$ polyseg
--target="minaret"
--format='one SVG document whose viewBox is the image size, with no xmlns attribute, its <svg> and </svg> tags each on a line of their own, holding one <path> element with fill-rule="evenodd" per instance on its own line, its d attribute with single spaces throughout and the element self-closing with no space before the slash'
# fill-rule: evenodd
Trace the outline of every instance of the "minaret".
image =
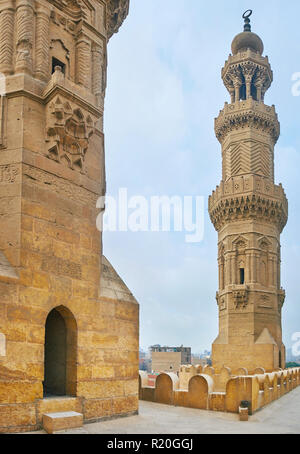
<svg viewBox="0 0 300 454">
<path fill-rule="evenodd" d="M 233 372 L 242 367 L 246 368 L 250 375 L 259 367 L 269 371 L 285 367 L 285 348 L 282 342 L 281 311 L 285 298 L 285 291 L 281 288 L 280 267 L 280 235 L 287 222 L 288 214 L 288 204 L 282 185 L 274 184 L 274 147 L 279 137 L 280 127 L 274 105 L 270 107 L 264 103 L 264 97 L 273 80 L 273 75 L 268 58 L 263 56 L 264 45 L 260 37 L 251 31 L 250 18 L 253 11 L 249 10 L 243 16 L 245 22 L 244 31 L 236 36 L 232 43 L 232 52 L 222 70 L 222 78 L 231 98 L 215 120 L 215 133 L 222 147 L 222 180 L 220 184 L 209 198 L 209 212 L 211 220 L 218 233 L 219 290 L 216 296 L 219 312 L 219 334 L 212 346 L 212 361 L 215 368 L 225 366 L 230 367 Z"/>
<path fill-rule="evenodd" d="M 84 421 L 135 413 L 138 407 L 138 303 L 102 253 L 102 234 L 97 228 L 96 222 L 99 212 L 96 200 L 106 192 L 103 119 L 106 82 L 108 40 L 119 29 L 128 13 L 130 0 L 6 0 L 0 2 L 0 71 L 1 75 L 0 112 L 0 432 L 26 431 L 41 428 L 44 413 L 74 411 L 82 413 Z"/>
</svg>

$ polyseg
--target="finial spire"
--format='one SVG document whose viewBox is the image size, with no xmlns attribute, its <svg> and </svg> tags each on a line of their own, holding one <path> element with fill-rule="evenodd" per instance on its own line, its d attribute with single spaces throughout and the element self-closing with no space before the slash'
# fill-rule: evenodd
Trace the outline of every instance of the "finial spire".
<svg viewBox="0 0 300 454">
<path fill-rule="evenodd" d="M 253 11 L 250 9 L 249 9 L 242 16 L 245 22 L 244 27 L 244 31 L 247 32 L 251 32 L 250 17 L 252 15 Z"/>
</svg>

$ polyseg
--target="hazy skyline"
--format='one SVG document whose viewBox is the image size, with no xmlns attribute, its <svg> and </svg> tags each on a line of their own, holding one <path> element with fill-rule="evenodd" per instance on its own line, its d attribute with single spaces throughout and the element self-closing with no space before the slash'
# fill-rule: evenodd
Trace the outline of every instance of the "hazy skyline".
<svg viewBox="0 0 300 454">
<path fill-rule="evenodd" d="M 252 1 L 204 2 L 199 0 L 131 0 L 129 15 L 118 33 L 111 39 L 108 49 L 108 84 L 105 115 L 107 195 L 116 195 L 120 188 L 127 188 L 129 195 L 158 196 L 205 196 L 205 223 L 204 238 L 201 243 L 189 244 L 185 242 L 184 233 L 122 232 L 104 234 L 104 253 L 140 303 L 140 345 L 145 348 L 152 344 L 191 346 L 195 352 L 210 348 L 218 332 L 218 314 L 215 296 L 218 286 L 217 253 L 217 235 L 210 221 L 207 209 L 207 199 L 221 179 L 221 148 L 214 134 L 214 118 L 230 99 L 221 79 L 221 69 L 229 56 L 232 38 L 243 29 L 242 13 L 249 8 L 253 9 L 252 28 L 262 39 L 274 73 L 274 81 L 266 96 L 265 104 L 275 104 L 281 126 L 281 136 L 275 148 L 275 183 L 282 183 L 289 201 L 289 221 L 281 237 L 282 253 L 282 285 L 287 294 L 283 312 L 283 338 L 287 347 L 292 346 L 291 337 L 294 332 L 300 332 L 300 314 L 297 283 L 300 252 L 298 237 L 300 214 L 299 187 L 300 145 L 300 96 L 292 96 L 293 75 L 300 72 L 300 32 L 298 24 L 300 5 L 295 1 Z"/>
</svg>

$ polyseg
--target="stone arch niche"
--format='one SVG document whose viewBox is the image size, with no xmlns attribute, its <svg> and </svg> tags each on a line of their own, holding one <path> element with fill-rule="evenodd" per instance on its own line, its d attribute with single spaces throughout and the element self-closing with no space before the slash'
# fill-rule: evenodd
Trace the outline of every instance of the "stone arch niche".
<svg viewBox="0 0 300 454">
<path fill-rule="evenodd" d="M 189 406 L 192 408 L 202 409 L 204 410 L 208 409 L 208 399 L 209 395 L 213 390 L 213 380 L 211 376 L 204 374 L 200 374 L 202 375 L 197 375 L 191 378 L 189 382 L 188 390 L 189 400 Z"/>
<path fill-rule="evenodd" d="M 49 60 L 50 68 L 50 74 L 54 73 L 55 66 L 60 66 L 63 73 L 65 74 L 66 78 L 70 78 L 70 52 L 65 46 L 61 39 L 52 39 L 50 45 L 50 62 Z"/>
<path fill-rule="evenodd" d="M 45 325 L 44 371 L 44 380 L 43 384 L 44 390 L 44 397 L 57 396 L 76 396 L 77 380 L 77 324 L 73 315 L 69 309 L 63 306 L 59 306 L 51 310 L 47 317 Z"/>
<path fill-rule="evenodd" d="M 174 390 L 178 388 L 179 384 L 179 380 L 176 374 L 172 373 L 162 373 L 156 378 L 155 401 L 158 403 L 173 405 L 174 403 Z"/>
<path fill-rule="evenodd" d="M 248 246 L 248 240 L 242 236 L 238 236 L 233 243 L 234 258 L 232 283 L 235 284 L 242 285 L 246 283 L 246 278 L 249 274 L 249 270 L 247 265 L 246 254 L 246 250 Z"/>
</svg>

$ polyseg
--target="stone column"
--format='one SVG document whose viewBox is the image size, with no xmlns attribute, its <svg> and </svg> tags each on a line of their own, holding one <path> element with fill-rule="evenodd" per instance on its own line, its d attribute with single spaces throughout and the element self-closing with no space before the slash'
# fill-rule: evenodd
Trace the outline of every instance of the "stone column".
<svg viewBox="0 0 300 454">
<path fill-rule="evenodd" d="M 256 284 L 257 282 L 257 272 L 259 259 L 259 255 L 258 254 L 254 252 L 253 257 L 253 280 Z"/>
<path fill-rule="evenodd" d="M 273 259 L 274 281 L 274 286 L 277 287 L 278 278 L 277 273 L 277 259 L 276 254 Z"/>
<path fill-rule="evenodd" d="M 238 102 L 240 98 L 240 92 L 241 82 L 237 81 L 234 82 L 235 96 L 235 102 Z"/>
<path fill-rule="evenodd" d="M 220 266 L 220 289 L 223 290 L 225 286 L 224 285 L 224 262 L 222 259 Z"/>
<path fill-rule="evenodd" d="M 34 35 L 34 5 L 33 0 L 16 0 L 16 31 L 17 35 L 16 40 L 16 56 L 15 71 L 19 73 L 23 72 L 28 74 L 32 74 L 33 64 L 33 56 L 32 58 Z"/>
<path fill-rule="evenodd" d="M 83 86 L 89 90 L 91 90 L 91 43 L 89 39 L 84 36 L 80 36 L 77 41 L 76 46 L 76 83 Z"/>
<path fill-rule="evenodd" d="M 249 99 L 251 95 L 251 87 L 252 75 L 247 75 L 245 76 L 246 88 L 246 99 Z"/>
<path fill-rule="evenodd" d="M 231 258 L 231 283 L 233 284 L 237 284 L 236 273 L 237 275 L 236 270 L 237 266 L 236 265 L 236 254 L 234 253 L 232 253 Z"/>
<path fill-rule="evenodd" d="M 274 279 L 274 286 L 277 287 L 277 271 L 276 258 L 276 254 L 273 258 L 273 271 L 274 275 L 273 273 Z"/>
<path fill-rule="evenodd" d="M 264 98 L 263 87 L 266 77 L 265 74 L 264 69 L 259 69 L 256 75 L 255 82 L 255 86 L 257 90 L 257 100 L 263 102 Z"/>
<path fill-rule="evenodd" d="M 267 281 L 267 285 L 272 285 L 273 281 L 273 269 L 272 258 L 269 253 L 267 257 L 267 275 L 266 277 Z"/>
<path fill-rule="evenodd" d="M 14 26 L 14 14 L 15 14 L 13 2 L 9 0 L 2 3 L 0 7 L 0 41 L 1 45 L 0 50 L 0 72 L 6 75 L 13 73 L 13 48 Z"/>
<path fill-rule="evenodd" d="M 227 253 L 225 257 L 225 286 L 230 285 L 230 258 Z"/>
<path fill-rule="evenodd" d="M 232 264 L 232 256 L 233 255 L 229 254 L 228 259 L 228 268 L 229 272 L 228 275 L 229 273 L 228 279 L 229 277 L 228 285 L 232 285 L 233 281 Z"/>
<path fill-rule="evenodd" d="M 44 81 L 48 80 L 50 76 L 49 55 L 49 34 L 50 14 L 50 10 L 43 5 L 39 4 L 37 5 L 36 28 L 36 39 L 35 62 L 35 70 L 36 78 Z"/>
<path fill-rule="evenodd" d="M 256 84 L 257 94 L 257 99 L 258 101 L 262 101 L 262 87 L 260 83 L 258 83 Z"/>
<path fill-rule="evenodd" d="M 246 255 L 245 276 L 245 283 L 247 283 L 248 284 L 251 280 L 251 271 L 250 273 L 251 265 L 251 256 L 249 252 L 247 252 Z"/>
<path fill-rule="evenodd" d="M 103 91 L 103 55 L 102 48 L 99 44 L 93 43 L 92 48 L 92 90 L 96 98 L 97 106 L 101 105 L 100 104 L 102 91 Z"/>
</svg>

